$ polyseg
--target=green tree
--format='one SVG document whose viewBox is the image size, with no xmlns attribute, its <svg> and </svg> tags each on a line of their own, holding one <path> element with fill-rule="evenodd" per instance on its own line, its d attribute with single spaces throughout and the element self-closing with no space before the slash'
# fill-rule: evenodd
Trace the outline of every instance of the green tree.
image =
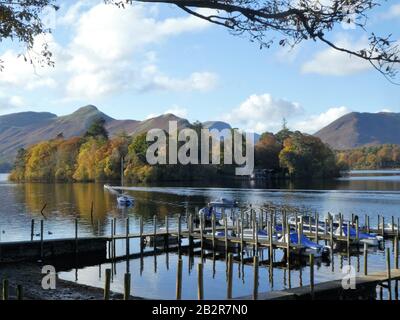
<svg viewBox="0 0 400 320">
<path fill-rule="evenodd" d="M 98 118 L 96 119 L 95 119 L 86 132 L 84 136 L 86 138 L 92 137 L 95 138 L 102 138 L 106 140 L 108 140 L 109 137 L 108 132 L 105 127 L 105 119 L 103 118 Z"/>
</svg>

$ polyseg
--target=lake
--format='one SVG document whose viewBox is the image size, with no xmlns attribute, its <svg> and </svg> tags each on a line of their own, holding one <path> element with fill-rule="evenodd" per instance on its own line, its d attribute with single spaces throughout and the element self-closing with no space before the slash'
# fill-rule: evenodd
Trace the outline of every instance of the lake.
<svg viewBox="0 0 400 320">
<path fill-rule="evenodd" d="M 362 223 L 365 214 L 369 214 L 372 227 L 376 225 L 378 213 L 388 219 L 392 216 L 400 217 L 400 171 L 356 171 L 345 177 L 329 182 L 313 181 L 269 183 L 265 182 L 233 181 L 182 183 L 163 183 L 144 185 L 135 185 L 127 192 L 135 197 L 136 203 L 133 208 L 118 208 L 115 196 L 103 188 L 103 183 L 78 183 L 74 184 L 52 183 L 15 183 L 7 181 L 7 175 L 0 175 L 0 241 L 30 240 L 31 219 L 35 219 L 37 227 L 40 219 L 45 219 L 44 239 L 53 239 L 74 236 L 74 219 L 79 218 L 79 236 L 106 235 L 110 234 L 110 221 L 115 217 L 117 221 L 117 233 L 124 233 L 126 217 L 130 218 L 130 232 L 138 231 L 140 216 L 144 221 L 145 231 L 153 230 L 153 216 L 156 214 L 159 228 L 164 225 L 165 217 L 169 217 L 172 229 L 178 215 L 188 211 L 193 213 L 211 200 L 222 197 L 234 199 L 245 205 L 253 205 L 256 209 L 270 203 L 294 206 L 318 213 L 322 216 L 329 212 L 334 214 L 341 212 L 348 219 L 353 213 L 359 216 Z M 148 298 L 168 299 L 174 297 L 177 259 L 177 254 L 171 253 L 153 257 L 131 260 L 128 265 L 124 262 L 117 263 L 111 289 L 122 293 L 124 272 L 129 271 L 132 275 L 132 294 Z M 224 299 L 226 294 L 226 262 L 206 260 L 204 267 L 204 293 L 206 299 Z M 103 288 L 103 272 L 110 265 L 104 264 L 58 273 L 61 278 Z M 260 268 L 260 292 L 282 289 L 288 287 L 288 276 L 284 270 L 274 269 L 271 276 L 269 268 Z M 183 255 L 183 299 L 196 299 L 196 265 L 201 258 L 190 259 Z M 335 255 L 333 261 L 319 263 L 316 270 L 316 282 L 342 277 L 341 267 L 349 263 L 346 256 Z M 234 274 L 234 296 L 243 296 L 252 294 L 252 267 L 235 265 L 237 270 Z M 369 257 L 370 270 L 380 270 L 385 268 L 384 250 L 373 250 Z M 308 284 L 308 266 L 291 272 L 291 286 L 295 287 L 304 284 Z M 351 257 L 350 262 L 358 271 L 363 264 L 362 256 Z M 136 252 L 140 249 L 136 240 L 131 240 L 131 253 Z M 120 241 L 117 247 L 117 252 L 124 253 L 124 241 Z M 92 224 L 91 209 L 92 201 L 94 206 Z M 280 253 L 278 249 L 276 259 L 280 260 Z M 391 241 L 386 241 L 386 245 L 392 247 Z"/>
</svg>

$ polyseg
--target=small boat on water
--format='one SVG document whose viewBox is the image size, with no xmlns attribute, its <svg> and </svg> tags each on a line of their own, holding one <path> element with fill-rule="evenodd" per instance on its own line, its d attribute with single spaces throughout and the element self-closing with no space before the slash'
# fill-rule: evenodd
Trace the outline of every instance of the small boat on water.
<svg viewBox="0 0 400 320">
<path fill-rule="evenodd" d="M 301 250 L 301 255 L 306 256 L 310 256 L 308 255 L 313 254 L 316 258 L 329 256 L 331 249 L 329 246 L 325 246 L 312 241 L 307 237 L 303 235 L 301 235 L 301 245 L 303 246 L 303 250 Z M 299 243 L 299 239 L 298 234 L 297 232 L 293 232 L 289 234 L 290 239 L 290 243 L 297 244 Z M 284 235 L 286 236 L 281 237 L 280 242 L 287 242 L 288 240 L 288 235 Z"/>
<path fill-rule="evenodd" d="M 217 221 L 222 225 L 224 224 L 223 215 L 227 220 L 228 225 L 232 224 L 236 218 L 238 214 L 238 202 L 224 198 L 219 199 L 214 201 L 209 202 L 207 207 L 203 207 L 203 208 L 199 210 L 199 216 L 204 216 L 206 221 L 211 221 L 213 213 Z"/>
<path fill-rule="evenodd" d="M 366 233 L 359 231 L 358 236 L 359 242 L 361 243 L 365 243 L 370 246 L 379 246 L 380 244 L 384 239 L 383 237 L 378 235 L 374 233 Z M 356 229 L 352 227 L 350 227 L 350 237 L 351 239 L 355 239 L 357 235 L 356 233 Z M 342 229 L 342 235 L 347 237 L 347 226 L 343 228 Z M 334 231 L 334 236 L 339 236 L 340 234 L 340 228 L 337 228 L 335 232 Z"/>
<path fill-rule="evenodd" d="M 118 205 L 123 206 L 130 207 L 128 206 L 133 206 L 135 201 L 133 197 L 129 195 L 125 194 L 120 194 L 117 198 Z"/>
</svg>

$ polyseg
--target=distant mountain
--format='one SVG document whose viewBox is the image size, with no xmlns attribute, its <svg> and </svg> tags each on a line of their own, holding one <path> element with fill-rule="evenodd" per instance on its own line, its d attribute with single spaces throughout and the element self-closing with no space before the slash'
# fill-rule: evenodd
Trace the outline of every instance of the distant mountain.
<svg viewBox="0 0 400 320">
<path fill-rule="evenodd" d="M 374 113 L 363 113 L 353 112 L 343 116 L 317 132 L 315 135 L 335 149 L 341 150 L 346 149 L 350 149 L 363 146 L 386 144 L 400 144 L 400 113 L 390 113 L 386 112 Z"/>
<path fill-rule="evenodd" d="M 168 131 L 169 121 L 177 121 L 178 129 L 189 127 L 191 125 L 189 121 L 172 114 L 165 114 L 142 121 L 134 120 L 117 120 L 105 114 L 92 105 L 88 105 L 79 109 L 71 114 L 63 116 L 58 116 L 54 114 L 45 112 L 24 112 L 0 116 L 0 164 L 7 162 L 12 163 L 18 149 L 23 147 L 25 148 L 40 141 L 48 140 L 53 138 L 62 133 L 65 138 L 83 135 L 94 120 L 100 118 L 106 119 L 106 128 L 112 136 L 121 132 L 125 132 L 130 135 L 134 135 L 146 132 L 151 129 L 158 128 Z M 202 125 L 206 128 L 218 129 L 231 128 L 229 124 L 218 121 L 207 121 Z"/>
</svg>

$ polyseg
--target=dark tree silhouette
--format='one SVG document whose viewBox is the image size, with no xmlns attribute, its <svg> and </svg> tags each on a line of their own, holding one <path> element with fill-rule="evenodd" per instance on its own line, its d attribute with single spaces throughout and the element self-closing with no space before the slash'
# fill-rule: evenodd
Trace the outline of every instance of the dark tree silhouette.
<svg viewBox="0 0 400 320">
<path fill-rule="evenodd" d="M 48 8 L 52 8 L 57 11 L 59 7 L 55 5 L 55 0 L 0 0 L 0 42 L 6 39 L 22 43 L 25 47 L 25 51 L 21 53 L 25 60 L 33 64 L 48 65 L 53 65 L 52 56 L 47 44 L 43 44 L 41 51 L 38 55 L 33 58 L 25 53 L 33 48 L 35 37 L 42 34 L 52 32 L 43 22 L 43 17 L 40 15 Z M 0 71 L 3 67 L 3 61 L 0 60 Z"/>
<path fill-rule="evenodd" d="M 121 7 L 137 2 L 174 4 L 188 13 L 215 24 L 221 25 L 229 29 L 234 35 L 248 34 L 252 42 L 258 42 L 261 48 L 269 48 L 276 40 L 280 46 L 294 46 L 306 40 L 320 41 L 334 49 L 367 61 L 390 81 L 393 82 L 396 78 L 400 61 L 400 46 L 392 39 L 392 35 L 378 36 L 373 32 L 369 32 L 369 46 L 358 50 L 347 47 L 342 47 L 335 44 L 333 40 L 329 40 L 329 33 L 338 25 L 344 23 L 352 24 L 356 27 L 367 32 L 367 22 L 370 12 L 387 0 L 333 0 L 323 3 L 313 0 L 182 0 L 106 0 L 106 2 L 115 4 Z M 195 10 L 201 8 L 216 9 L 213 13 L 207 15 Z"/>
</svg>

